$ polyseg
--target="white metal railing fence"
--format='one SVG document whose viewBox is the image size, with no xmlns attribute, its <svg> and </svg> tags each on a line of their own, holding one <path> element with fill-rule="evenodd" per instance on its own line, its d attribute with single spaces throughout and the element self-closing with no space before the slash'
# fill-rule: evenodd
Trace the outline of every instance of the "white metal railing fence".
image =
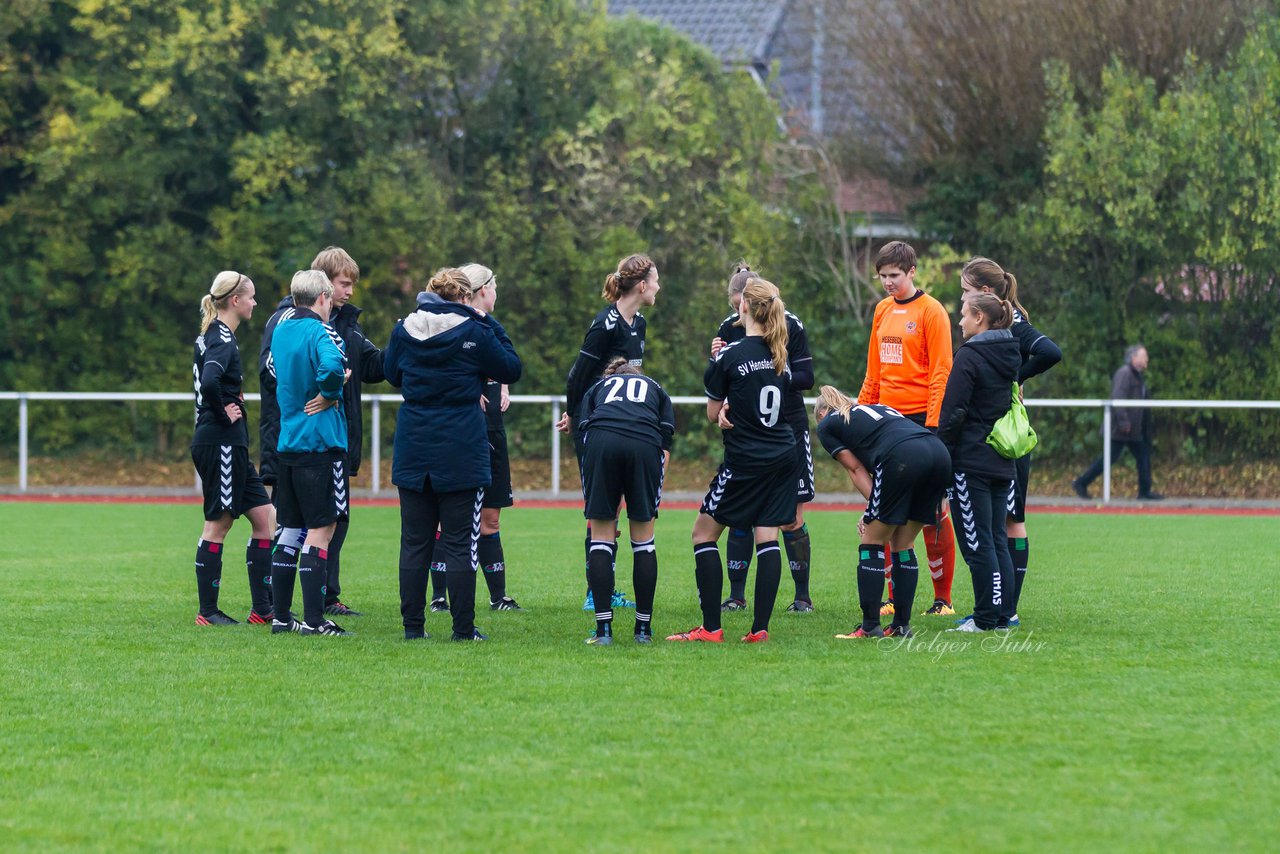
<svg viewBox="0 0 1280 854">
<path fill-rule="evenodd" d="M 1111 433 L 1112 411 L 1116 408 L 1207 409 L 1280 410 L 1280 401 L 1111 400 L 1107 399 L 1028 399 L 1023 402 L 1027 407 L 1102 408 L 1103 486 L 1102 501 L 1109 502 L 1111 498 Z M 18 401 L 19 491 L 28 492 L 30 433 L 29 406 L 30 401 L 131 402 L 194 402 L 190 391 L 166 393 L 120 392 L 0 392 L 0 401 Z M 541 404 L 550 406 L 551 494 L 560 495 L 561 442 L 563 435 L 554 429 L 567 398 L 561 395 L 511 395 L 512 404 Z M 381 492 L 381 412 L 383 404 L 399 404 L 404 402 L 399 394 L 365 395 L 364 400 L 371 408 L 371 487 L 375 494 Z M 698 396 L 673 396 L 674 405 L 705 405 L 706 399 Z M 246 401 L 260 401 L 259 394 L 246 394 Z M 811 406 L 816 398 L 806 398 L 806 403 Z"/>
</svg>

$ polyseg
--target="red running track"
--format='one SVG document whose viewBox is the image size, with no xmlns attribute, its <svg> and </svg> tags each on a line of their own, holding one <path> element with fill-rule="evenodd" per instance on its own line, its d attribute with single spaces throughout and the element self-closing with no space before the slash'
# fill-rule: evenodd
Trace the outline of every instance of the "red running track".
<svg viewBox="0 0 1280 854">
<path fill-rule="evenodd" d="M 1031 504 L 1029 509 L 1037 513 L 1055 513 L 1085 515 L 1156 515 L 1179 516 L 1190 515 L 1280 517 L 1280 507 L 1193 507 L 1150 504 L 1117 506 L 1073 504 L 1065 505 L 1043 504 Z M 22 503 L 147 504 L 201 504 L 202 500 L 199 495 L 183 496 L 76 495 L 8 495 L 0 495 L 0 502 Z M 568 509 L 581 510 L 581 501 L 520 500 L 517 506 L 523 508 Z M 805 504 L 806 512 L 862 512 L 864 504 L 819 503 Z M 399 502 L 396 498 L 366 499 L 352 501 L 360 506 L 397 507 Z M 699 502 L 683 501 L 664 502 L 664 509 L 683 510 L 698 510 Z"/>
</svg>

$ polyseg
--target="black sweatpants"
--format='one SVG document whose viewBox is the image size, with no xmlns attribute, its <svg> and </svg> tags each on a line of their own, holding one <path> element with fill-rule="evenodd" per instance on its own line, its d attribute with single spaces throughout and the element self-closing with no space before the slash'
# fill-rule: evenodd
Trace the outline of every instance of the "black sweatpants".
<svg viewBox="0 0 1280 854">
<path fill-rule="evenodd" d="M 483 488 L 441 493 L 434 492 L 428 476 L 420 491 L 399 486 L 401 517 L 401 544 L 399 564 L 402 621 L 406 631 L 422 631 L 425 621 L 426 594 L 431 569 L 445 572 L 454 634 L 469 636 L 474 632 L 475 585 L 480 515 L 484 492 Z M 438 528 L 441 533 L 438 541 L 435 536 Z"/>
<path fill-rule="evenodd" d="M 1014 570 L 1007 546 L 1006 523 L 1006 504 L 1011 484 L 1010 479 L 993 478 L 956 471 L 950 504 L 961 552 L 969 567 L 973 582 L 975 599 L 973 618 L 978 628 L 986 630 L 995 628 L 1006 596 L 1013 596 Z"/>
</svg>

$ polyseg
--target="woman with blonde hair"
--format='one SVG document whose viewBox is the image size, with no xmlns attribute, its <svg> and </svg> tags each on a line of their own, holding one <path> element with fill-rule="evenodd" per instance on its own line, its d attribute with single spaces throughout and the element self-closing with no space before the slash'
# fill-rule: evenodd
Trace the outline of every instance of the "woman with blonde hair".
<svg viewBox="0 0 1280 854">
<path fill-rule="evenodd" d="M 506 594 L 506 562 L 499 529 L 501 510 L 514 504 L 508 447 L 503 415 L 509 406 L 509 386 L 487 378 L 480 402 L 485 417 L 492 483 L 485 491 L 481 516 L 477 555 L 480 569 L 488 587 L 490 609 L 494 611 L 523 611 L 514 598 Z M 458 268 L 474 284 L 469 305 L 483 316 L 492 313 L 497 299 L 497 283 L 495 274 L 489 267 L 476 263 L 467 263 Z M 430 605 L 432 611 L 448 611 L 447 591 L 442 572 L 434 572 L 432 576 L 432 599 Z"/>
<path fill-rule="evenodd" d="M 741 639 L 749 644 L 768 641 L 768 628 L 781 576 L 781 552 L 778 541 L 779 528 L 794 522 L 797 504 L 795 434 L 781 413 L 790 382 L 787 347 L 788 339 L 785 306 L 775 285 L 763 279 L 752 276 L 742 292 L 740 319 L 747 336 L 720 348 L 704 374 L 708 420 L 721 426 L 725 454 L 700 510 L 692 532 L 696 578 L 703 619 L 701 626 L 666 638 L 673 641 L 724 642 L 721 625 L 722 563 L 717 540 L 726 527 L 755 530 L 757 562 L 752 630 Z"/>
<path fill-rule="evenodd" d="M 863 621 L 852 633 L 835 635 L 842 639 L 912 636 L 910 622 L 919 569 L 914 543 L 923 526 L 936 523 L 937 511 L 951 480 L 951 460 L 942 442 L 927 429 L 883 404 L 859 404 L 833 387 L 823 385 L 815 409 L 819 438 L 827 452 L 847 471 L 854 485 L 869 503 L 859 525 L 860 540 L 857 570 L 857 593 Z M 886 542 L 893 552 L 897 607 L 888 631 L 880 627 L 880 605 L 883 591 Z"/>
<path fill-rule="evenodd" d="M 238 622 L 218 609 L 224 541 L 236 517 L 247 515 L 253 528 L 246 553 L 251 601 L 249 623 L 271 625 L 272 606 L 270 589 L 271 543 L 275 521 L 270 499 L 248 455 L 248 429 L 242 389 L 243 371 L 235 333 L 241 322 L 249 320 L 256 304 L 255 287 L 250 278 L 232 270 L 219 273 L 201 301 L 202 322 L 194 348 L 193 371 L 197 423 L 191 445 L 192 459 L 203 486 L 205 520 L 195 562 L 199 602 L 196 625 L 233 625 Z"/>
<path fill-rule="evenodd" d="M 439 269 L 418 299 L 417 310 L 396 325 L 383 356 L 386 380 L 401 390 L 405 401 L 398 414 L 392 476 L 399 491 L 402 523 L 399 567 L 402 617 L 406 639 L 425 638 L 425 611 L 429 569 L 444 572 L 453 624 L 453 640 L 487 640 L 475 625 L 475 574 L 484 494 L 492 479 L 484 415 L 478 404 L 487 379 L 510 384 L 521 376 L 522 364 L 502 326 L 491 315 L 478 312 L 468 304 L 477 288 L 458 268 Z"/>
<path fill-rule="evenodd" d="M 815 489 L 808 414 L 802 393 L 814 386 L 814 362 L 807 343 L 807 334 L 799 318 L 786 310 L 788 363 L 791 370 L 790 390 L 783 404 L 783 417 L 791 426 L 796 437 L 797 471 L 797 518 L 782 528 L 783 543 L 796 593 L 786 611 L 805 614 L 814 610 L 809 587 L 811 540 L 804 518 L 804 504 L 815 499 Z M 743 610 L 747 607 L 745 585 L 754 545 L 750 530 L 730 529 L 726 545 L 730 593 L 720 607 L 725 611 Z M 746 332 L 738 320 L 743 289 L 750 279 L 759 275 L 743 261 L 738 261 L 728 282 L 727 296 L 734 313 L 724 319 L 711 346 L 712 359 L 725 344 L 741 339 Z"/>
</svg>

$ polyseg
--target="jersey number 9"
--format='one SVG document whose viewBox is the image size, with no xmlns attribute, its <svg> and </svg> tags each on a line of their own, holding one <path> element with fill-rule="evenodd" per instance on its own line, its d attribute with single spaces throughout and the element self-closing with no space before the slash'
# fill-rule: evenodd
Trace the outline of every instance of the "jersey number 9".
<svg viewBox="0 0 1280 854">
<path fill-rule="evenodd" d="M 765 427 L 772 427 L 779 421 L 782 399 L 781 389 L 775 386 L 766 386 L 760 391 L 759 405 L 761 420 Z"/>
</svg>

